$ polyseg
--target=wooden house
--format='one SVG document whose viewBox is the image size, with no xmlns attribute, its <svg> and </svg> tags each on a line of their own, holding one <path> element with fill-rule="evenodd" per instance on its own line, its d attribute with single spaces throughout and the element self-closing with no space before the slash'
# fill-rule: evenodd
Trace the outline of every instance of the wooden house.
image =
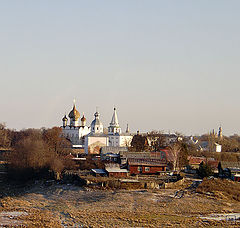
<svg viewBox="0 0 240 228">
<path fill-rule="evenodd" d="M 167 164 L 165 159 L 148 159 L 144 158 L 142 159 L 138 159 L 130 158 L 127 163 L 128 169 L 131 175 L 132 174 L 156 174 L 160 172 L 161 171 L 166 171 Z"/>
</svg>

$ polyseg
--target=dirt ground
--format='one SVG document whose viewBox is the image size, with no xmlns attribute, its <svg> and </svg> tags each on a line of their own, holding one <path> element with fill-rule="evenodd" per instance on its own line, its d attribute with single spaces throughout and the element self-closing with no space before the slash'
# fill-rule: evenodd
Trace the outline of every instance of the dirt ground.
<svg viewBox="0 0 240 228">
<path fill-rule="evenodd" d="M 176 190 L 173 189 L 151 190 L 119 190 L 115 191 L 105 190 L 96 190 L 70 185 L 66 185 L 54 184 L 48 187 L 38 182 L 34 187 L 29 188 L 18 194 L 2 197 L 0 201 L 0 227 L 14 227 L 18 225 L 22 227 L 239 227 L 240 223 L 224 221 L 213 221 L 199 218 L 214 213 L 235 213 L 240 212 L 240 204 L 236 201 L 231 201 L 224 199 L 217 199 L 211 195 L 189 192 L 185 194 L 182 198 L 174 198 Z"/>
</svg>

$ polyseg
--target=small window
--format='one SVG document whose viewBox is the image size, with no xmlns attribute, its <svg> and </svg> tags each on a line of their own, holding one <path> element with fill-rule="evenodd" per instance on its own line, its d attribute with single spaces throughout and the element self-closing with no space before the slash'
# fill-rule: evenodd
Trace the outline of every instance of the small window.
<svg viewBox="0 0 240 228">
<path fill-rule="evenodd" d="M 97 131 L 99 129 L 97 126 Z"/>
<path fill-rule="evenodd" d="M 145 167 L 145 172 L 150 172 L 150 167 Z"/>
<path fill-rule="evenodd" d="M 140 166 L 138 166 L 138 171 L 141 172 L 142 171 L 142 167 Z"/>
</svg>

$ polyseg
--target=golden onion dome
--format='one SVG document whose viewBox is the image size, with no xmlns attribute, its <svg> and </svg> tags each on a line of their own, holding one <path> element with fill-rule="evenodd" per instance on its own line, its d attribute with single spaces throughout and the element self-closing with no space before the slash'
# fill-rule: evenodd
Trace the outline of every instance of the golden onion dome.
<svg viewBox="0 0 240 228">
<path fill-rule="evenodd" d="M 86 119 L 83 113 L 83 117 L 81 119 L 82 123 L 84 121 L 86 121 Z"/>
<path fill-rule="evenodd" d="M 80 118 L 80 114 L 77 110 L 75 105 L 74 105 L 72 110 L 71 111 L 68 116 L 69 116 L 70 119 L 74 119 L 75 121 L 79 119 Z"/>
<path fill-rule="evenodd" d="M 65 115 L 62 120 L 63 121 L 67 121 L 68 120 L 66 116 L 67 115 Z"/>
</svg>

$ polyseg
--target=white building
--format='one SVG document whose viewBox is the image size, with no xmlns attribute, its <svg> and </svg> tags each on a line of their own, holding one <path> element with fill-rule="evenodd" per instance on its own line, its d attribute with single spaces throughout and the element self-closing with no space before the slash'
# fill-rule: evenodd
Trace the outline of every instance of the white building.
<svg viewBox="0 0 240 228">
<path fill-rule="evenodd" d="M 64 136 L 70 140 L 75 147 L 78 147 L 83 148 L 84 146 L 84 137 L 90 133 L 90 128 L 86 126 L 86 119 L 84 115 L 83 116 L 81 119 L 81 124 L 79 124 L 80 114 L 77 110 L 76 107 L 75 103 L 73 107 L 68 116 L 70 118 L 70 122 L 68 125 L 68 119 L 66 115 L 63 117 L 62 122 L 63 120 L 63 125 L 61 126 L 63 133 Z"/>
<path fill-rule="evenodd" d="M 87 154 L 99 154 L 102 147 L 108 146 L 108 136 L 103 133 L 103 125 L 101 121 L 100 120 L 100 115 L 98 111 L 94 114 L 95 118 L 91 124 L 91 131 L 85 138 L 85 142 L 84 147 L 86 155 Z"/>
<path fill-rule="evenodd" d="M 108 133 L 107 135 L 103 133 L 103 126 L 99 118 L 99 112 L 95 112 L 95 119 L 92 121 L 91 126 L 91 131 L 85 138 L 85 153 L 88 154 L 95 153 L 93 154 L 100 153 L 100 149 L 103 147 L 125 147 L 130 146 L 133 136 L 129 133 L 129 129 L 127 125 L 126 133 L 122 133 L 121 128 L 119 124 L 117 115 L 116 108 L 114 108 L 114 112 L 110 123 L 108 129 Z"/>
<path fill-rule="evenodd" d="M 221 152 L 222 150 L 222 145 L 218 144 L 219 143 L 214 143 L 214 152 Z"/>
<path fill-rule="evenodd" d="M 125 133 L 122 133 L 118 120 L 116 109 L 115 107 L 111 122 L 110 123 L 108 128 L 109 146 L 118 147 L 126 147 L 130 146 L 133 136 L 129 133 L 129 129 L 128 125 Z"/>
<path fill-rule="evenodd" d="M 130 146 L 133 136 L 129 132 L 128 125 L 125 133 L 122 133 L 121 128 L 119 124 L 117 115 L 116 108 L 114 108 L 113 116 L 108 128 L 108 134 L 103 134 L 103 125 L 100 119 L 100 115 L 98 111 L 94 114 L 95 119 L 92 122 L 90 127 L 86 127 L 86 119 L 83 114 L 83 116 L 81 119 L 81 124 L 79 124 L 80 114 L 77 110 L 75 103 L 73 108 L 69 114 L 70 122 L 68 126 L 68 119 L 65 114 L 62 120 L 64 125 L 61 127 L 63 131 L 63 135 L 71 141 L 73 147 L 84 148 L 85 154 L 99 154 L 102 147 L 110 146 L 113 147 L 125 147 Z"/>
</svg>

